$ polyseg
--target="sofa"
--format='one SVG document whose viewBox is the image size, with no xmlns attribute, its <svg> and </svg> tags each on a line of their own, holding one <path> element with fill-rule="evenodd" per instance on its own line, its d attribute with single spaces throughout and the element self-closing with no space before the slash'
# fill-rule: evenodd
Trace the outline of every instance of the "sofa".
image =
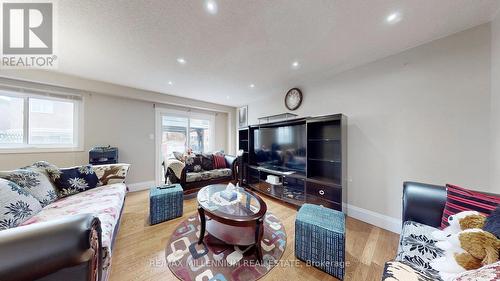
<svg viewBox="0 0 500 281">
<path fill-rule="evenodd" d="M 129 164 L 110 164 L 104 165 L 91 166 L 98 178 L 99 186 L 65 196 L 60 192 L 53 202 L 46 204 L 37 212 L 18 226 L 0 231 L 0 280 L 107 280 L 110 270 L 112 250 L 119 226 L 127 188 L 124 182 Z"/>
<path fill-rule="evenodd" d="M 209 162 L 214 160 L 210 158 L 210 154 L 194 153 L 193 158 L 200 159 L 200 164 L 198 169 L 196 163 L 192 164 L 187 160 L 179 158 L 170 158 L 163 161 L 162 164 L 165 176 L 165 182 L 168 178 L 171 183 L 179 183 L 183 187 L 184 193 L 188 194 L 196 191 L 205 186 L 212 184 L 224 183 L 230 181 L 235 181 L 237 177 L 237 156 L 223 155 L 225 164 L 225 168 L 215 168 L 209 165 L 205 165 L 205 161 Z M 196 167 L 191 169 L 190 170 L 190 165 Z"/>
<path fill-rule="evenodd" d="M 434 245 L 436 242 L 431 234 L 441 226 L 443 213 L 447 199 L 447 188 L 443 186 L 414 182 L 405 182 L 403 186 L 403 192 L 402 203 L 403 211 L 402 216 L 403 224 L 397 254 L 394 261 L 387 262 L 384 269 L 383 280 L 441 280 L 440 274 L 429 265 L 433 259 L 444 256 L 443 250 Z M 482 194 L 497 196 L 497 194 L 493 194 L 480 192 Z"/>
</svg>

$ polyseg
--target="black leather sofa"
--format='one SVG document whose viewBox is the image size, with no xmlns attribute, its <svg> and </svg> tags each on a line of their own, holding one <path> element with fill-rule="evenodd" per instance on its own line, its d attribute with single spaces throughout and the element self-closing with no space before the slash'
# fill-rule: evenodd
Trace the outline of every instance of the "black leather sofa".
<svg viewBox="0 0 500 281">
<path fill-rule="evenodd" d="M 82 215 L 67 216 L 60 219 L 23 226 L 0 231 L 0 280 L 5 281 L 31 280 L 56 281 L 66 280 L 77 281 L 89 281 L 102 280 L 102 261 L 101 228 L 99 219 L 89 214 L 80 214 Z"/>
<path fill-rule="evenodd" d="M 441 224 L 441 220 L 446 201 L 447 194 L 446 187 L 437 185 L 414 182 L 404 182 L 403 187 L 403 212 L 402 216 L 403 222 L 412 221 L 438 228 Z M 491 195 L 500 196 L 496 194 L 482 192 L 480 193 Z"/>
</svg>

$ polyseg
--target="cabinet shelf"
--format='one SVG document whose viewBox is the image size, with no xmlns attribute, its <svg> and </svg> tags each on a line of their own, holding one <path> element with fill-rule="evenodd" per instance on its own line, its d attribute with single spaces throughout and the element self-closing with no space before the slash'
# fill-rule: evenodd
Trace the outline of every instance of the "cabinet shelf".
<svg viewBox="0 0 500 281">
<path fill-rule="evenodd" d="M 324 159 L 312 158 L 308 158 L 308 160 L 313 161 L 318 161 L 332 163 L 336 163 L 340 164 L 342 162 L 339 160 Z"/>
<path fill-rule="evenodd" d="M 327 139 L 310 139 L 307 141 L 314 142 L 340 142 L 340 140 L 338 139 L 331 139 L 325 138 Z"/>
<path fill-rule="evenodd" d="M 333 179 L 325 177 L 316 176 L 308 178 L 308 181 L 320 184 L 324 184 L 335 187 L 340 188 L 342 188 L 342 185 L 337 181 Z"/>
</svg>

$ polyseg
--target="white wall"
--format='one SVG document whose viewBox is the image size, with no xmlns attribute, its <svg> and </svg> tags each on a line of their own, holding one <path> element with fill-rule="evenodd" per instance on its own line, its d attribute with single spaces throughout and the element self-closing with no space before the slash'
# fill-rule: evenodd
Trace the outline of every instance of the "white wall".
<svg viewBox="0 0 500 281">
<path fill-rule="evenodd" d="M 184 110 L 190 105 L 192 111 L 209 112 L 216 114 L 215 121 L 215 148 L 234 153 L 234 141 L 235 137 L 234 122 L 235 108 L 186 99 L 163 94 L 145 91 L 61 74 L 39 71 L 9 71 L 1 70 L 0 76 L 20 79 L 84 90 L 84 151 L 78 152 L 44 153 L 0 154 L 0 170 L 7 170 L 29 165 L 38 160 L 45 160 L 62 167 L 77 165 L 88 163 L 88 150 L 95 145 L 110 145 L 119 147 L 119 161 L 133 164 L 126 182 L 133 184 L 155 181 L 155 141 L 151 139 L 150 135 L 155 133 L 155 113 L 154 104 Z M 29 85 L 23 82 L 17 83 L 24 85 Z"/>
<path fill-rule="evenodd" d="M 490 190 L 493 192 L 500 192 L 500 13 L 498 13 L 491 24 L 491 135 L 491 147 L 492 151 L 491 156 L 491 171 L 490 175 L 491 177 Z"/>
<path fill-rule="evenodd" d="M 286 86 L 299 86 L 304 92 L 304 104 L 295 112 L 302 116 L 312 116 L 339 113 L 348 115 L 348 178 L 352 180 L 348 187 L 348 204 L 394 218 L 401 218 L 402 183 L 409 180 L 440 184 L 452 183 L 486 191 L 489 185 L 490 62 L 490 25 L 487 24 L 444 38 L 322 80 Z M 283 102 L 284 94 L 279 94 L 249 105 L 249 121 L 255 124 L 257 117 L 286 112 Z"/>
</svg>

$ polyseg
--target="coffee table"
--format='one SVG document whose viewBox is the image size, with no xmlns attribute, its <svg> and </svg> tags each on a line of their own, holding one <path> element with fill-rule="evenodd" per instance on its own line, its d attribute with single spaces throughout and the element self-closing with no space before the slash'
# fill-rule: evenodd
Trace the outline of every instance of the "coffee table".
<svg viewBox="0 0 500 281">
<path fill-rule="evenodd" d="M 261 242 L 264 230 L 263 225 L 264 217 L 267 211 L 267 205 L 259 196 L 250 191 L 240 187 L 236 187 L 237 198 L 229 201 L 220 196 L 222 191 L 226 190 L 226 185 L 219 184 L 206 186 L 199 191 L 197 196 L 198 204 L 198 209 L 201 225 L 200 235 L 198 244 L 203 243 L 206 231 L 211 235 L 220 240 L 228 244 L 242 246 L 254 246 L 258 260 L 262 260 L 262 255 Z"/>
</svg>

